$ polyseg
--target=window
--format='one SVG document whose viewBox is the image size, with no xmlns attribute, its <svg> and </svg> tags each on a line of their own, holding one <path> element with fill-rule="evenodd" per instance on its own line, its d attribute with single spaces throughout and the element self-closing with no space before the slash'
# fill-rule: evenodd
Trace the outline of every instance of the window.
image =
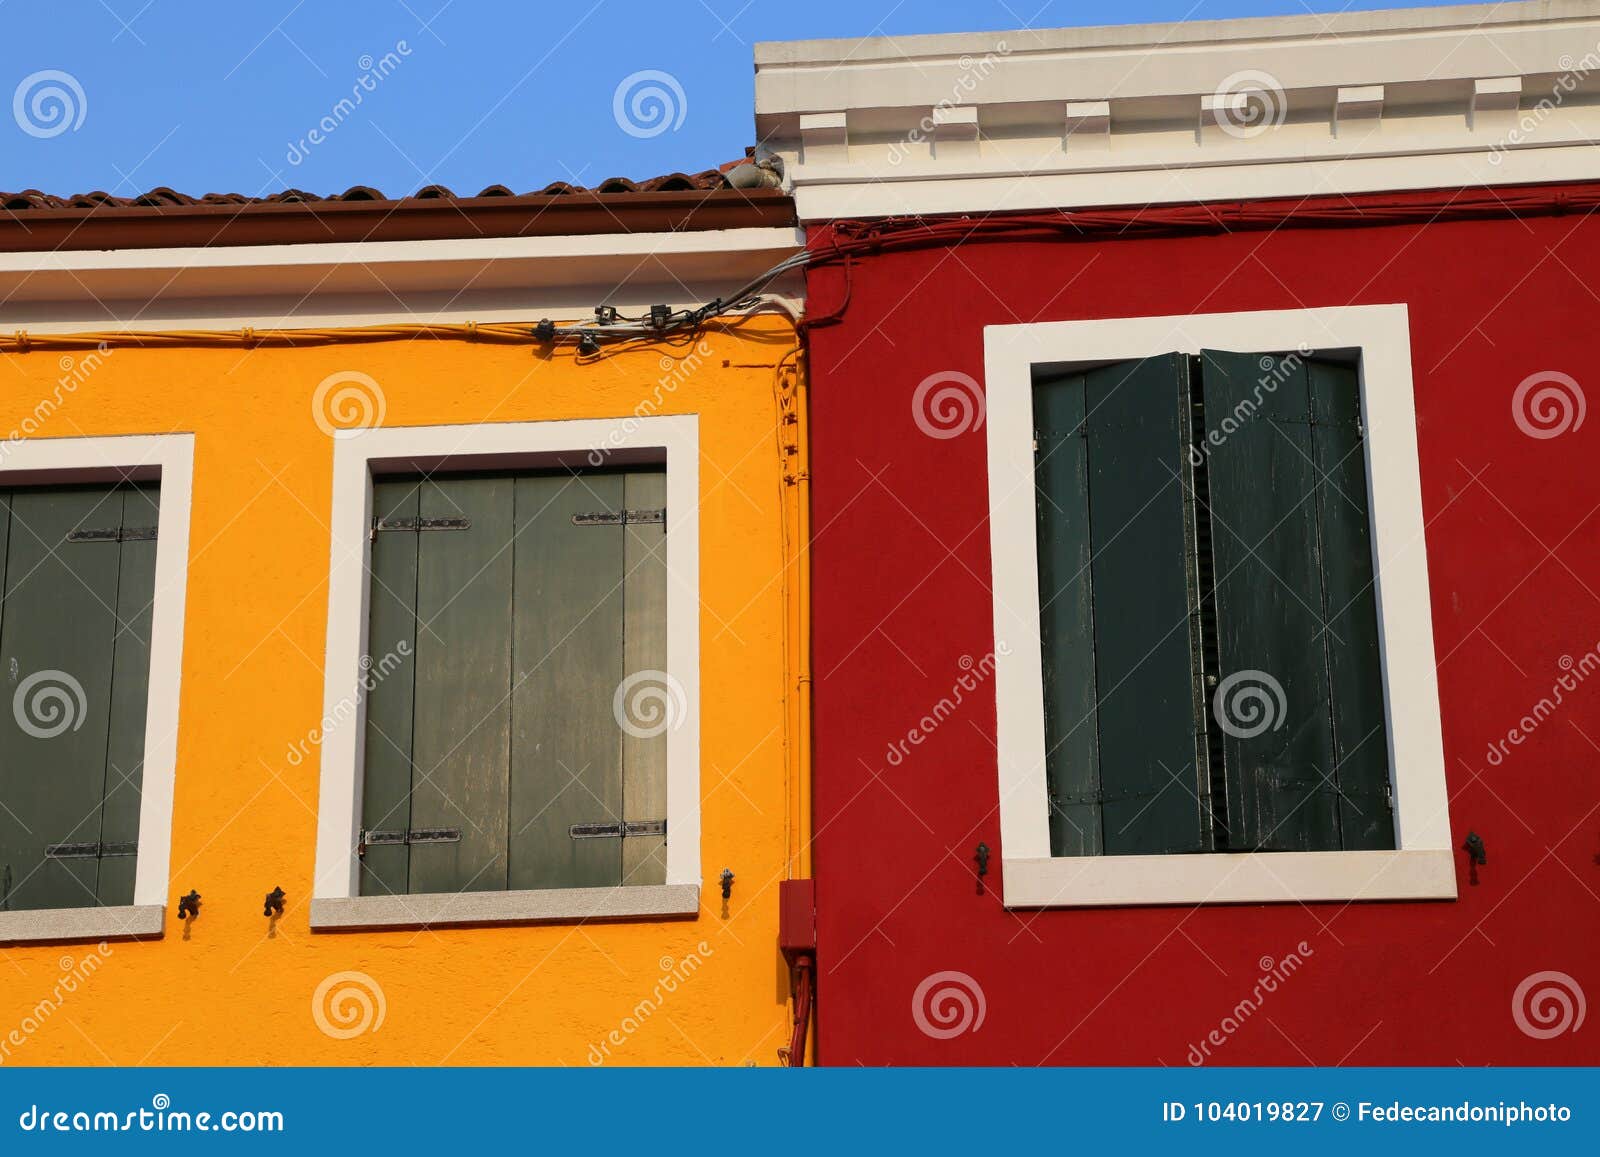
<svg viewBox="0 0 1600 1157">
<path fill-rule="evenodd" d="M 367 697 L 361 888 L 362 895 L 660 884 L 665 880 L 665 734 L 676 710 L 666 678 L 665 472 L 657 469 L 401 477 L 375 480 L 368 654 L 374 684 Z M 658 696 L 628 714 L 630 678 L 642 673 L 641 694 Z"/>
<path fill-rule="evenodd" d="M 105 938 L 160 934 L 167 891 L 193 453 L 192 434 L 32 439 L 8 443 L 0 460 L 0 661 L 5 697 L 0 703 L 0 942 Z"/>
<path fill-rule="evenodd" d="M 137 851 L 159 498 L 156 484 L 34 487 L 0 491 L 0 551 L 4 575 L 0 606 L 0 670 L 5 671 L 11 707 L 0 718 L 0 911 L 131 905 Z"/>
<path fill-rule="evenodd" d="M 1455 898 L 1456 888 L 1433 650 L 1406 307 L 1365 306 L 991 326 L 985 331 L 986 419 L 995 628 L 998 765 L 1004 900 L 1014 906 Z"/>
<path fill-rule="evenodd" d="M 310 923 L 319 930 L 561 920 L 691 916 L 699 910 L 699 545 L 698 418 L 678 416 L 371 429 L 333 439 L 332 540 L 324 714 L 316 733 L 321 762 L 317 868 Z"/>
<path fill-rule="evenodd" d="M 1198 356 L 1171 354 L 1082 371 L 1043 373 L 1035 384 L 1039 584 L 1052 854 L 1099 855 L 1394 848 L 1357 375 L 1355 366 L 1301 353 L 1244 354 L 1205 350 Z"/>
</svg>

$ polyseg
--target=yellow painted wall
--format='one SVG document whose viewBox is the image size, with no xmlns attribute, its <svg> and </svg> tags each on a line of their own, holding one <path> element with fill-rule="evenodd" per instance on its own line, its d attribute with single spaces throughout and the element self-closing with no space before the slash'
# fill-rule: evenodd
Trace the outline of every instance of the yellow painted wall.
<svg viewBox="0 0 1600 1157">
<path fill-rule="evenodd" d="M 0 947 L 0 1064 L 592 1064 L 605 1048 L 611 1064 L 772 1064 L 789 1037 L 788 977 L 777 949 L 777 886 L 796 841 L 805 788 L 786 772 L 786 629 L 795 637 L 782 581 L 781 505 L 796 493 L 782 482 L 773 368 L 795 343 L 789 323 L 770 317 L 708 334 L 693 369 L 677 373 L 694 346 L 637 348 L 579 366 L 570 353 L 452 340 L 416 340 L 293 349 L 114 347 L 94 365 L 87 354 L 44 349 L 0 357 L 0 434 L 19 428 L 64 377 L 83 376 L 36 433 L 41 437 L 193 431 L 197 441 L 170 888 L 164 938 L 145 942 Z M 368 373 L 382 388 L 388 425 L 628 416 L 659 392 L 659 413 L 699 413 L 701 452 L 703 910 L 693 921 L 312 934 L 308 926 L 318 800 L 318 758 L 291 765 L 286 753 L 316 725 L 322 710 L 332 444 L 313 414 L 312 391 L 330 373 Z M 382 1025 L 344 1040 L 321 1030 L 312 1000 L 320 984 L 338 972 L 363 972 L 382 990 Z M 176 917 L 176 897 L 194 887 L 204 895 L 202 914 L 186 934 Z M 277 884 L 288 892 L 287 912 L 270 936 L 261 897 Z M 738 878 L 725 907 L 715 878 L 726 865 Z M 81 974 L 93 956 L 92 974 L 59 991 L 62 973 Z M 641 1000 L 661 1001 L 631 1030 Z M 700 966 L 678 980 L 692 955 Z"/>
</svg>

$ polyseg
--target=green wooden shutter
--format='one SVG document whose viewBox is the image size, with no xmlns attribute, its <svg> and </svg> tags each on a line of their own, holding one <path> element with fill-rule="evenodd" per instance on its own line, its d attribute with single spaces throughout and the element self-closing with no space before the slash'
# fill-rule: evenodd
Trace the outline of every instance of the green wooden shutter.
<svg viewBox="0 0 1600 1157">
<path fill-rule="evenodd" d="M 1229 847 L 1234 850 L 1323 850 L 1394 845 L 1382 783 L 1388 778 L 1367 524 L 1365 485 L 1353 371 L 1310 363 L 1300 355 L 1266 356 L 1205 351 L 1201 358 L 1208 445 L 1209 490 L 1221 691 L 1214 700 L 1212 724 L 1221 729 L 1228 788 Z M 1350 820 L 1350 842 L 1341 834 Z"/>
<path fill-rule="evenodd" d="M 621 527 L 575 524 L 574 517 L 624 509 L 625 485 L 621 474 L 527 476 L 518 480 L 517 600 L 514 630 L 517 684 L 512 700 L 516 735 L 512 753 L 511 887 L 613 886 L 621 880 L 621 837 L 572 838 L 572 825 L 618 823 L 623 820 L 622 737 L 612 713 L 613 696 L 622 677 L 624 540 Z"/>
<path fill-rule="evenodd" d="M 665 736 L 629 737 L 614 716 L 614 697 L 629 671 L 665 669 L 665 525 L 619 518 L 620 511 L 659 510 L 666 500 L 663 471 L 382 481 L 374 486 L 374 518 L 407 527 L 374 532 L 366 730 L 363 894 L 597 886 L 665 881 L 664 836 L 622 834 L 624 822 L 665 818 Z M 416 520 L 467 519 L 468 529 L 416 529 Z M 381 681 L 374 674 L 403 641 L 415 659 L 391 664 Z"/>
<path fill-rule="evenodd" d="M 410 890 L 417 893 L 502 890 L 507 887 L 508 769 L 510 746 L 511 631 L 513 571 L 513 479 L 503 476 L 434 478 L 421 482 L 419 510 L 421 519 L 469 518 L 466 531 L 418 531 L 416 672 L 413 732 L 412 830 L 458 829 L 460 839 L 411 844 L 409 869 Z"/>
<path fill-rule="evenodd" d="M 75 486 L 16 490 L 5 497 L 4 592 L 0 604 L 0 669 L 5 672 L 6 699 L 0 722 L 0 904 L 18 910 L 132 902 L 149 656 L 149 604 L 153 596 L 154 540 L 121 541 L 125 530 L 155 526 L 156 487 Z M 73 531 L 101 532 L 80 542 L 68 539 Z"/>
<path fill-rule="evenodd" d="M 364 693 L 365 715 L 364 746 L 365 778 L 362 802 L 362 832 L 408 833 L 411 827 L 412 733 L 417 632 L 416 609 L 419 532 L 383 531 L 372 535 L 367 679 L 371 686 Z M 363 895 L 405 894 L 409 891 L 410 847 L 402 842 L 370 842 L 361 856 L 360 890 Z M 418 518 L 422 482 L 418 479 L 375 480 L 373 491 L 373 515 L 381 523 L 401 523 Z"/>
<path fill-rule="evenodd" d="M 1106 367 L 1044 383 L 1036 404 L 1041 430 L 1035 481 L 1049 501 L 1041 501 L 1041 619 L 1047 651 L 1047 775 L 1055 798 L 1053 840 L 1057 854 L 1151 854 L 1207 850 L 1209 813 L 1196 719 L 1198 592 L 1192 579 L 1193 500 L 1185 484 L 1188 398 L 1187 362 L 1174 355 Z M 1071 422 L 1082 412 L 1082 447 L 1072 447 Z M 1093 834 L 1098 809 L 1099 846 Z"/>
<path fill-rule="evenodd" d="M 1314 360 L 1307 364 L 1314 417 L 1313 430 L 1314 456 L 1322 479 L 1316 492 L 1322 541 L 1325 615 L 1330 628 L 1325 636 L 1329 665 L 1336 780 L 1339 792 L 1341 846 L 1345 849 L 1392 849 L 1396 846 L 1390 788 L 1390 767 L 1370 529 L 1370 515 L 1358 375 L 1355 368 Z"/>
<path fill-rule="evenodd" d="M 1096 711 L 1093 584 L 1089 517 L 1088 446 L 1084 427 L 1085 378 L 1081 373 L 1042 380 L 1035 389 L 1035 468 L 1041 633 L 1052 855 L 1102 855 L 1101 777 Z"/>
</svg>

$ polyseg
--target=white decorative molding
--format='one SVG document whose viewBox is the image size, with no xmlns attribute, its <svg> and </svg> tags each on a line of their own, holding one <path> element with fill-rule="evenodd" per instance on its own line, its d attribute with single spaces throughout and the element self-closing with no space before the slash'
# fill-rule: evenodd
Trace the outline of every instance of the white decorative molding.
<svg viewBox="0 0 1600 1157">
<path fill-rule="evenodd" d="M 1403 304 L 1234 313 L 1141 317 L 987 326 L 984 331 L 986 419 L 992 574 L 999 804 L 1004 901 L 1008 907 L 1127 903 L 1269 902 L 1283 900 L 1456 898 L 1426 555 L 1407 308 Z M 1037 364 L 1066 369 L 1177 352 L 1198 354 L 1202 348 L 1258 353 L 1300 349 L 1356 355 L 1359 361 L 1376 598 L 1398 850 L 1394 851 L 1147 856 L 1051 857 L 1049 832 L 1033 449 L 1033 374 Z"/>
<path fill-rule="evenodd" d="M 1103 149 L 1108 147 L 1111 128 L 1111 110 L 1109 101 L 1074 101 L 1067 103 L 1064 121 L 1064 137 L 1068 149 Z"/>
<path fill-rule="evenodd" d="M 1525 80 L 1519 76 L 1475 79 L 1469 115 L 1469 124 L 1474 131 L 1491 130 L 1503 130 L 1511 125 L 1519 108 Z"/>
<path fill-rule="evenodd" d="M 935 106 L 930 113 L 932 156 L 947 161 L 963 157 L 976 157 L 979 149 L 979 129 L 978 108 L 970 106 Z"/>
<path fill-rule="evenodd" d="M 847 159 L 848 149 L 848 129 L 846 113 L 842 112 L 812 113 L 800 115 L 798 123 L 800 142 L 805 162 L 813 164 L 843 161 Z"/>
<path fill-rule="evenodd" d="M 1340 87 L 1336 93 L 1333 122 L 1336 134 L 1343 127 L 1359 122 L 1377 121 L 1382 115 L 1385 92 L 1383 85 L 1368 85 L 1355 87 Z"/>
<path fill-rule="evenodd" d="M 1600 21 L 1600 0 L 1544 0 L 1526 3 L 1130 26 L 757 44 L 757 131 L 781 155 L 802 220 L 1080 207 L 1600 179 Z M 910 149 L 954 93 L 983 140 L 954 146 Z M 820 107 L 852 122 L 849 146 L 824 153 L 801 148 L 800 122 Z"/>
</svg>

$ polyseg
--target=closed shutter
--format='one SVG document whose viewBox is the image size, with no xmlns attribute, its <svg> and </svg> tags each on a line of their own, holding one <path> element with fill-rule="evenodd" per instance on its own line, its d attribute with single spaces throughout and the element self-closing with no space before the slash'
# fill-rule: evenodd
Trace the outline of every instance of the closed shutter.
<svg viewBox="0 0 1600 1157">
<path fill-rule="evenodd" d="M 1213 555 L 1220 682 L 1211 723 L 1220 729 L 1227 781 L 1228 847 L 1233 850 L 1321 850 L 1356 847 L 1394 847 L 1386 797 L 1387 758 L 1365 486 L 1354 370 L 1290 355 L 1265 356 L 1205 351 L 1201 370 L 1209 445 L 1209 514 Z"/>
<path fill-rule="evenodd" d="M 1096 369 L 1039 383 L 1035 405 L 1041 428 L 1035 475 L 1041 495 L 1041 618 L 1047 654 L 1047 775 L 1055 801 L 1052 836 L 1057 854 L 1151 854 L 1207 850 L 1209 835 L 1207 796 L 1196 723 L 1199 595 L 1193 580 L 1193 506 L 1184 475 L 1187 448 L 1188 378 L 1186 360 L 1173 355 Z M 1081 434 L 1072 426 L 1081 413 Z"/>
<path fill-rule="evenodd" d="M 663 882 L 663 835 L 624 835 L 624 820 L 665 818 L 665 739 L 630 740 L 615 718 L 614 696 L 635 662 L 664 670 L 664 525 L 634 525 L 623 512 L 664 502 L 664 473 L 646 470 L 623 473 L 557 473 L 381 481 L 375 485 L 370 654 L 376 667 L 380 645 L 409 641 L 415 660 L 377 683 L 367 696 L 364 894 L 571 887 Z"/>
<path fill-rule="evenodd" d="M 158 494 L 155 485 L 31 488 L 0 494 L 0 556 L 4 559 L 3 595 L 0 599 L 0 665 L 7 694 L 0 717 L 0 905 L 15 910 L 132 903 L 136 856 L 149 658 L 150 605 L 153 598 Z"/>
</svg>

